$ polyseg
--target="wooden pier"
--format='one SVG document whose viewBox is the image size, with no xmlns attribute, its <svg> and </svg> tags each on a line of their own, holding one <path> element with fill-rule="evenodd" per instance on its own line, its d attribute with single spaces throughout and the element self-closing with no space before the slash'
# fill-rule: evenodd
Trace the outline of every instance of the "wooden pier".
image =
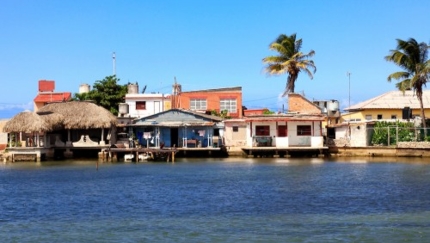
<svg viewBox="0 0 430 243">
<path fill-rule="evenodd" d="M 125 162 L 131 161 L 136 162 L 155 161 L 175 162 L 175 154 L 179 151 L 175 148 L 161 148 L 163 149 L 157 148 L 109 148 L 103 151 L 107 153 L 106 160 L 112 162 L 124 161 Z"/>
</svg>

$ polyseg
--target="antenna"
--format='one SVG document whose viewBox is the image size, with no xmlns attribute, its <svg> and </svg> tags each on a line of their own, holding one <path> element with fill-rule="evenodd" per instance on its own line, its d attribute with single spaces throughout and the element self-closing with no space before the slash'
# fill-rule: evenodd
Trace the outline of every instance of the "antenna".
<svg viewBox="0 0 430 243">
<path fill-rule="evenodd" d="M 112 55 L 113 63 L 113 75 L 116 75 L 116 55 L 114 51 Z"/>
</svg>

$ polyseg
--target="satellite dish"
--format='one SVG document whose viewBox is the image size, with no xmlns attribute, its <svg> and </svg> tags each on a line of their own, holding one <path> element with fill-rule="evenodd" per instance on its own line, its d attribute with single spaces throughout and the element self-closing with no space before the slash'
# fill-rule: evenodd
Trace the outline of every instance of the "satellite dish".
<svg viewBox="0 0 430 243">
<path fill-rule="evenodd" d="M 145 85 L 142 90 L 142 94 L 144 94 L 146 90 L 147 86 L 148 85 Z"/>
</svg>

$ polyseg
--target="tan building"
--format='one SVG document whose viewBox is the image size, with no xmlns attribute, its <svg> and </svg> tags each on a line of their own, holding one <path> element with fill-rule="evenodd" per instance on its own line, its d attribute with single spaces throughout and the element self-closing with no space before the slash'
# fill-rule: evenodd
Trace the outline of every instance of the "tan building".
<svg viewBox="0 0 430 243">
<path fill-rule="evenodd" d="M 7 146 L 8 138 L 8 134 L 4 132 L 3 133 L 3 128 L 6 123 L 9 120 L 7 119 L 1 119 L 0 122 L 0 151 L 5 150 L 6 146 Z"/>
<path fill-rule="evenodd" d="M 342 115 L 341 122 L 360 122 L 380 120 L 391 121 L 412 119 L 421 116 L 420 106 L 419 101 L 414 91 L 391 91 L 381 95 L 359 103 L 344 109 L 349 112 Z M 423 90 L 423 102 L 425 110 L 425 116 L 430 118 L 430 90 Z"/>
</svg>

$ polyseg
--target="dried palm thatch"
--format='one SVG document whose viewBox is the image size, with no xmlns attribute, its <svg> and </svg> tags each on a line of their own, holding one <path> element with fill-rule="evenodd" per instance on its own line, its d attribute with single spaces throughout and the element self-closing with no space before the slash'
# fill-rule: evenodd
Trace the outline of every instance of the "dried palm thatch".
<svg viewBox="0 0 430 243">
<path fill-rule="evenodd" d="M 50 131 L 52 128 L 42 117 L 35 113 L 30 111 L 23 111 L 25 112 L 21 112 L 16 115 L 5 124 L 3 128 L 3 132 L 9 133 L 14 132 L 22 132 L 26 133 Z"/>
<path fill-rule="evenodd" d="M 43 119 L 44 119 L 48 126 L 50 126 L 51 130 L 56 130 L 63 129 L 64 127 L 63 122 L 64 118 L 63 115 L 56 113 L 48 111 L 46 112 L 42 112 L 38 111 L 37 114 Z"/>
<path fill-rule="evenodd" d="M 52 103 L 45 106 L 38 110 L 39 113 L 50 112 L 61 115 L 62 119 L 61 123 L 65 129 L 82 129 L 105 128 L 111 128 L 111 126 L 117 124 L 117 120 L 115 116 L 110 112 L 104 108 L 93 103 L 89 102 L 75 101 L 67 102 Z"/>
</svg>

